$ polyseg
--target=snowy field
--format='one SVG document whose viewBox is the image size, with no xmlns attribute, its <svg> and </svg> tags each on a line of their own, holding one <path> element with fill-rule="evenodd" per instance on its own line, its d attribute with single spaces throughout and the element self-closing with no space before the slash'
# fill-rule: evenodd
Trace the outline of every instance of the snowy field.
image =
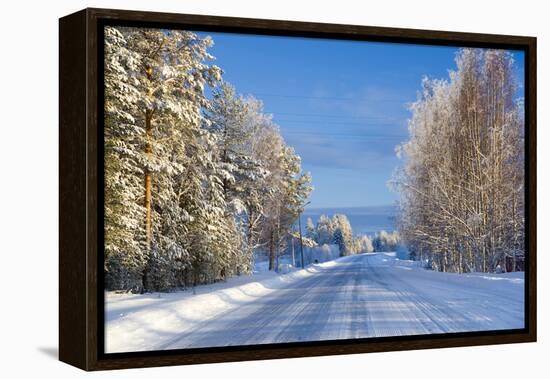
<svg viewBox="0 0 550 379">
<path fill-rule="evenodd" d="M 106 353 L 168 349 L 358 338 L 524 328 L 524 273 L 494 274 L 453 274 L 428 271 L 418 267 L 418 262 L 398 260 L 393 253 L 357 255 L 315 265 L 283 275 L 265 272 L 245 277 L 232 278 L 226 282 L 197 287 L 195 291 L 191 290 L 172 293 L 158 293 L 142 295 L 106 293 Z"/>
</svg>

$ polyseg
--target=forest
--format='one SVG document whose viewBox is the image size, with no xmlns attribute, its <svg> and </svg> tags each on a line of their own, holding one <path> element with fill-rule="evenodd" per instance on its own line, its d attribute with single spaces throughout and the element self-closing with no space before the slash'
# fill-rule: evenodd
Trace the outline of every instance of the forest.
<svg viewBox="0 0 550 379">
<path fill-rule="evenodd" d="M 401 163 L 389 184 L 399 196 L 396 232 L 379 232 L 372 236 L 355 235 L 346 215 L 321 216 L 315 225 L 309 218 L 303 236 L 294 230 L 313 189 L 311 175 L 303 170 L 300 156 L 285 141 L 271 115 L 265 111 L 262 101 L 250 95 L 245 96 L 224 79 L 224 73 L 210 53 L 213 40 L 189 31 L 118 27 L 104 27 L 104 268 L 106 289 L 140 292 L 160 291 L 209 283 L 252 272 L 256 252 L 260 251 L 267 256 L 269 270 L 276 270 L 280 257 L 298 242 L 310 248 L 336 245 L 341 256 L 378 251 L 393 251 L 404 245 L 413 259 L 427 261 L 433 270 L 449 272 L 495 272 L 523 270 L 524 258 L 524 168 L 523 103 L 518 97 L 513 54 L 502 50 L 458 49 L 455 68 L 446 80 L 424 78 L 417 100 L 410 105 L 409 139 L 395 148 Z"/>
<path fill-rule="evenodd" d="M 410 107 L 409 140 L 398 147 L 397 152 L 404 163 L 390 183 L 400 194 L 399 228 L 401 236 L 409 249 L 417 259 L 428 259 L 435 270 L 454 272 L 497 272 L 522 270 L 525 257 L 524 136 L 523 101 L 515 95 L 518 87 L 514 72 L 515 66 L 512 54 L 503 50 L 461 49 L 456 56 L 457 69 L 450 72 L 449 80 L 424 79 L 419 97 Z"/>
<path fill-rule="evenodd" d="M 238 94 L 233 86 L 223 80 L 223 71 L 212 63 L 214 59 L 208 51 L 214 41 L 188 31 L 149 29 L 125 27 L 105 27 L 104 32 L 104 152 L 104 205 L 105 287 L 109 290 L 156 291 L 213 282 L 251 271 L 253 251 L 260 246 L 269 252 L 271 269 L 280 250 L 284 248 L 291 227 L 301 212 L 311 190 L 311 177 L 302 171 L 300 157 L 285 142 L 271 116 L 264 112 L 262 102 L 255 98 Z"/>
</svg>

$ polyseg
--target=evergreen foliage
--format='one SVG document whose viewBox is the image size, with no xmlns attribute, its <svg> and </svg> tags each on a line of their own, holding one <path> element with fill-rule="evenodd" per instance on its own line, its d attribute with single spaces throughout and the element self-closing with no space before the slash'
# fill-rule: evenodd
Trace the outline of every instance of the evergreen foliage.
<svg viewBox="0 0 550 379">
<path fill-rule="evenodd" d="M 270 116 L 264 113 L 262 103 L 254 98 L 239 96 L 231 85 L 223 81 L 221 69 L 210 63 L 214 58 L 207 52 L 214 41 L 186 31 L 124 27 L 105 27 L 105 268 L 107 289 L 142 291 L 161 290 L 212 282 L 251 271 L 253 250 L 269 243 L 264 237 L 276 234 L 278 243 L 273 251 L 276 256 L 311 190 L 309 175 L 302 173 L 299 157 L 285 143 Z M 206 96 L 206 86 L 212 89 L 212 97 Z"/>
</svg>

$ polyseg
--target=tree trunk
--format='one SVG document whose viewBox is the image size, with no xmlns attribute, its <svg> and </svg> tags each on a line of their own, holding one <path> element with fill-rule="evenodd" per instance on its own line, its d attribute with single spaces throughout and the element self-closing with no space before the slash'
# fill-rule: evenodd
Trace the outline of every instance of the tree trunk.
<svg viewBox="0 0 550 379">
<path fill-rule="evenodd" d="M 147 282 L 147 265 L 146 263 L 144 270 L 143 268 L 142 277 L 142 287 L 140 292 L 143 294 L 144 293 L 147 291 L 147 286 L 146 288 Z"/>
<path fill-rule="evenodd" d="M 291 247 L 292 259 L 292 263 L 293 267 L 296 267 L 295 255 L 294 242 L 294 238 L 291 234 Z"/>
<path fill-rule="evenodd" d="M 269 269 L 270 271 L 274 269 L 275 265 L 275 254 L 273 228 L 270 233 L 269 253 Z"/>
<path fill-rule="evenodd" d="M 252 259 L 252 258 L 254 254 L 254 224 L 252 220 L 253 220 L 253 212 L 249 211 L 248 214 L 248 221 L 247 240 L 247 244 L 248 254 L 247 258 Z"/>
<path fill-rule="evenodd" d="M 145 228 L 146 244 L 147 252 L 150 252 L 151 247 L 152 235 L 152 220 L 151 216 L 152 212 L 151 208 L 152 206 L 152 176 L 149 168 L 146 168 L 145 173 L 145 200 L 144 204 L 145 208 Z M 151 121 L 152 116 L 151 111 L 147 110 L 145 117 L 146 141 L 145 153 L 149 156 L 152 154 L 151 135 L 152 130 Z"/>
<path fill-rule="evenodd" d="M 148 167 L 146 167 L 144 181 L 144 193 L 145 221 L 145 236 L 147 260 L 142 275 L 142 282 L 143 290 L 147 291 L 147 271 L 149 264 L 152 240 L 152 216 L 151 218 L 152 210 L 152 176 Z M 145 151 L 148 157 L 152 154 L 151 136 L 152 128 L 151 121 L 152 117 L 152 113 L 150 110 L 146 110 L 145 115 L 146 142 Z"/>
</svg>

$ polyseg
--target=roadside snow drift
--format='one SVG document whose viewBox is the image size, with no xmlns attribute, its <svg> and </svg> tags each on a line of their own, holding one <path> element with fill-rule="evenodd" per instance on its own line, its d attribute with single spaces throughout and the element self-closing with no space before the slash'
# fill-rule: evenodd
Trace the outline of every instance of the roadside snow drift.
<svg viewBox="0 0 550 379">
<path fill-rule="evenodd" d="M 106 353 L 168 349 L 324 340 L 508 329 L 524 328 L 524 273 L 496 274 L 453 274 L 428 271 L 418 267 L 418 262 L 398 260 L 393 253 L 356 255 L 316 265 L 284 275 L 269 272 L 251 276 L 233 278 L 228 281 L 181 292 L 141 295 L 106 293 L 105 349 Z"/>
</svg>

